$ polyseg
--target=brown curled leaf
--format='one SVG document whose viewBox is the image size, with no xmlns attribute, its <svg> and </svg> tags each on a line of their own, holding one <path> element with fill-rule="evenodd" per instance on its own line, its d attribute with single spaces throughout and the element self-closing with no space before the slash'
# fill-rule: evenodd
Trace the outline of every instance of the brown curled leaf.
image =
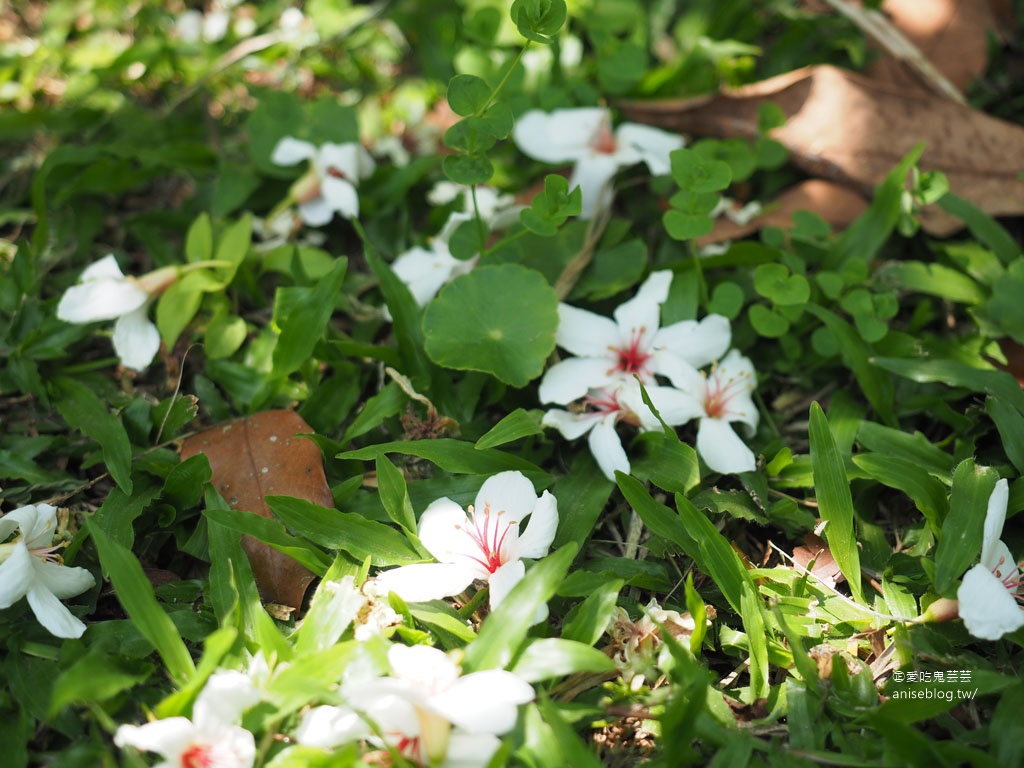
<svg viewBox="0 0 1024 768">
<path fill-rule="evenodd" d="M 315 443 L 303 435 L 314 431 L 295 411 L 271 410 L 212 427 L 186 439 L 181 448 L 182 461 L 198 453 L 205 453 L 211 464 L 213 485 L 232 508 L 247 511 L 269 518 L 274 517 L 265 500 L 266 495 L 283 495 L 303 499 L 328 508 L 334 507 L 333 500 L 324 472 L 321 452 Z M 250 562 L 263 601 L 299 609 L 314 574 L 288 556 L 251 536 L 244 535 L 241 542 Z"/>
</svg>

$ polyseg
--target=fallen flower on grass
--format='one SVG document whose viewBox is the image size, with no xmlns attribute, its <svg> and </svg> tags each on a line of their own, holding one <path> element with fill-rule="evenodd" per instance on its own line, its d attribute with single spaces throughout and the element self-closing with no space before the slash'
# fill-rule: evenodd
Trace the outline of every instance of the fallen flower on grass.
<svg viewBox="0 0 1024 768">
<path fill-rule="evenodd" d="M 18 508 L 0 518 L 0 542 L 4 542 L 17 529 L 20 534 L 12 541 L 0 544 L 0 609 L 8 608 L 23 597 L 27 598 L 29 605 L 40 624 L 55 636 L 65 638 L 79 638 L 87 627 L 59 601 L 81 594 L 93 586 L 96 580 L 86 568 L 64 566 L 57 552 L 61 545 L 53 546 L 54 535 L 57 531 L 56 508 L 45 503 Z"/>
<path fill-rule="evenodd" d="M 114 349 L 124 366 L 138 371 L 145 370 L 159 350 L 160 336 L 156 327 L 147 317 L 150 302 L 178 279 L 180 272 L 178 267 L 164 267 L 137 278 L 124 276 L 114 256 L 110 254 L 86 268 L 80 278 L 81 282 L 67 289 L 58 304 L 57 317 L 65 322 L 80 324 L 116 319 L 113 336 Z"/>
<path fill-rule="evenodd" d="M 554 538 L 558 522 L 557 501 L 547 490 L 538 498 L 531 482 L 518 471 L 506 471 L 488 478 L 478 492 L 474 503 L 466 511 L 446 497 L 432 502 L 421 516 L 418 528 L 419 540 L 438 562 L 403 566 L 378 574 L 376 589 L 384 595 L 391 590 L 407 601 L 419 602 L 457 595 L 463 591 L 476 579 L 489 583 L 489 606 L 494 609 L 526 573 L 523 558 L 536 559 L 546 555 Z M 521 526 L 528 517 L 529 521 L 521 533 Z"/>
<path fill-rule="evenodd" d="M 1014 560 L 1007 546 L 1000 538 L 1005 521 L 1009 494 L 1007 480 L 1000 479 L 989 498 L 985 519 L 980 563 L 967 571 L 957 592 L 960 616 L 969 632 L 980 639 L 995 640 L 1024 626 L 1023 595 L 1020 588 L 1024 585 L 1024 568 Z"/>
<path fill-rule="evenodd" d="M 619 169 L 644 161 L 653 175 L 661 175 L 670 172 L 669 153 L 685 145 L 680 135 L 636 123 L 624 123 L 612 132 L 610 111 L 602 108 L 580 108 L 576 109 L 559 109 L 547 114 L 538 110 L 528 111 L 517 119 L 512 135 L 519 149 L 532 158 L 549 163 L 575 162 L 569 184 L 570 190 L 579 185 L 582 193 L 582 218 L 592 218 L 597 212 L 610 204 L 613 194 L 609 181 Z"/>
<path fill-rule="evenodd" d="M 672 279 L 670 270 L 652 272 L 633 297 L 614 310 L 614 320 L 564 303 L 559 305 L 559 325 L 555 336 L 556 344 L 576 356 L 559 361 L 546 372 L 540 384 L 539 395 L 541 402 L 567 404 L 583 397 L 592 389 L 600 389 L 637 376 L 645 386 L 653 383 L 655 374 L 666 376 L 678 387 L 677 378 L 686 376 L 686 372 L 706 365 L 724 354 L 731 341 L 731 331 L 728 319 L 719 315 L 709 315 L 700 321 L 680 321 L 664 328 L 660 328 L 660 306 L 667 298 Z"/>
<path fill-rule="evenodd" d="M 392 269 L 397 277 L 409 288 L 418 306 L 424 306 L 435 296 L 442 286 L 459 276 L 470 272 L 477 263 L 477 257 L 461 260 L 452 255 L 448 245 L 450 238 L 462 223 L 472 220 L 472 215 L 465 213 L 453 213 L 439 233 L 430 241 L 429 248 L 416 246 L 400 254 L 392 264 Z"/>
<path fill-rule="evenodd" d="M 349 220 L 359 215 L 359 202 L 356 187 L 360 179 L 370 176 L 376 168 L 371 156 L 361 144 L 352 142 L 342 144 L 326 143 L 318 147 L 308 142 L 289 137 L 280 140 L 273 151 L 271 161 L 277 165 L 291 166 L 304 161 L 311 161 L 311 169 L 292 185 L 287 202 L 297 204 L 300 217 L 309 226 L 321 226 L 327 224 L 337 212 Z"/>
<path fill-rule="evenodd" d="M 342 685 L 342 696 L 351 706 L 319 706 L 306 714 L 294 735 L 300 744 L 330 749 L 352 741 L 365 740 L 388 747 L 421 766 L 486 766 L 501 744 L 497 737 L 515 727 L 519 705 L 533 701 L 534 692 L 531 686 L 513 673 L 501 669 L 483 670 L 460 677 L 460 667 L 441 650 L 427 646 L 392 645 L 387 654 L 393 675 L 355 681 Z"/>
<path fill-rule="evenodd" d="M 245 709 L 258 703 L 260 696 L 249 677 L 239 671 L 218 671 L 211 676 L 195 701 L 192 720 L 181 716 L 152 721 L 141 726 L 121 725 L 114 735 L 114 743 L 121 748 L 129 746 L 159 754 L 165 758 L 156 768 L 203 768 L 215 766 L 219 768 L 249 768 L 254 764 L 256 751 L 254 735 L 238 724 Z"/>
</svg>

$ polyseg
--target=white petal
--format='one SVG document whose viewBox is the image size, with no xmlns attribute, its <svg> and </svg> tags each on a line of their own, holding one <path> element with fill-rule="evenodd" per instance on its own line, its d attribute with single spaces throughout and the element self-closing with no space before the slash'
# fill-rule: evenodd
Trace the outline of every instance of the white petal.
<svg viewBox="0 0 1024 768">
<path fill-rule="evenodd" d="M 588 444 L 593 455 L 599 466 L 607 478 L 614 482 L 616 469 L 625 473 L 630 473 L 630 464 L 615 428 L 615 415 L 613 414 L 601 420 L 590 433 Z"/>
<path fill-rule="evenodd" d="M 489 477 L 482 485 L 475 499 L 474 507 L 478 515 L 489 505 L 492 514 L 503 510 L 507 522 L 522 523 L 534 508 L 538 501 L 538 497 L 532 483 L 519 471 L 505 471 Z"/>
<path fill-rule="evenodd" d="M 359 203 L 358 194 L 354 185 L 345 179 L 341 179 L 330 176 L 321 179 L 321 196 L 332 208 L 344 217 L 349 219 L 356 218 L 359 213 Z"/>
<path fill-rule="evenodd" d="M 993 564 L 989 569 L 995 576 L 1001 580 L 1017 581 L 1019 578 L 1017 564 L 1006 544 L 1000 540 L 992 548 L 993 552 L 992 557 Z M 983 561 L 982 565 L 989 567 Z"/>
<path fill-rule="evenodd" d="M 402 680 L 414 683 L 421 688 L 424 695 L 446 689 L 452 685 L 459 677 L 459 668 L 449 656 L 439 649 L 424 645 L 407 646 L 395 644 L 388 649 L 388 660 L 394 676 Z"/>
<path fill-rule="evenodd" d="M 533 687 L 511 672 L 496 669 L 472 673 L 458 679 L 446 690 L 431 697 L 429 701 L 431 708 L 441 714 L 456 726 L 470 733 L 488 733 L 496 735 L 507 733 L 515 726 L 519 705 L 533 701 L 535 693 Z"/>
<path fill-rule="evenodd" d="M 657 175 L 668 174 L 671 169 L 669 153 L 684 146 L 683 137 L 650 126 L 632 123 L 624 123 L 616 130 L 616 139 L 618 150 L 622 155 L 624 165 L 626 160 L 633 162 L 644 160 L 652 174 Z"/>
<path fill-rule="evenodd" d="M 587 357 L 610 357 L 620 341 L 620 333 L 617 324 L 609 318 L 562 303 L 558 306 L 559 324 L 556 334 L 556 344 L 575 355 Z"/>
<path fill-rule="evenodd" d="M 521 530 L 515 551 L 515 556 L 533 559 L 541 558 L 547 555 L 556 533 L 558 522 L 557 501 L 555 497 L 545 490 L 533 508 L 528 520 L 525 530 Z"/>
<path fill-rule="evenodd" d="M 612 361 L 606 357 L 576 357 L 566 359 L 549 368 L 542 380 L 538 390 L 540 402 L 547 403 L 567 404 L 583 397 L 592 389 L 598 389 L 612 383 L 618 378 Z"/>
<path fill-rule="evenodd" d="M 364 738 L 372 732 L 359 714 L 348 708 L 324 705 L 316 707 L 308 712 L 302 719 L 295 732 L 295 738 L 300 744 L 327 749 L 332 749 L 346 743 Z"/>
<path fill-rule="evenodd" d="M 511 591 L 525 576 L 525 564 L 520 560 L 512 560 L 507 562 L 490 574 L 488 579 L 489 591 L 489 605 L 492 610 L 499 606 Z"/>
<path fill-rule="evenodd" d="M 86 627 L 79 619 L 74 616 L 60 600 L 41 583 L 35 581 L 29 586 L 26 596 L 29 604 L 39 623 L 53 635 L 64 638 L 79 638 L 84 632 Z"/>
<path fill-rule="evenodd" d="M 447 244 L 461 225 L 475 219 L 474 214 L 467 212 L 454 212 L 449 217 L 438 234 L 434 237 L 434 244 L 441 243 Z M 439 252 L 450 254 L 446 246 Z"/>
<path fill-rule="evenodd" d="M 756 374 L 751 361 L 736 350 L 732 350 L 718 365 L 713 375 L 729 389 L 724 416 L 730 421 L 740 421 L 747 425 L 752 432 L 756 430 L 759 419 L 759 413 L 752 399 L 753 388 L 756 384 Z"/>
<path fill-rule="evenodd" d="M 486 768 L 501 745 L 501 741 L 496 736 L 489 734 L 470 734 L 457 732 L 451 734 L 445 759 L 443 764 L 444 768 Z"/>
<path fill-rule="evenodd" d="M 81 282 L 100 280 L 120 281 L 126 279 L 113 254 L 108 254 L 107 256 L 92 264 L 83 271 L 80 277 Z"/>
<path fill-rule="evenodd" d="M 660 305 L 667 299 L 673 276 L 672 271 L 662 270 L 651 273 L 638 290 L 634 297 L 620 305 L 613 314 L 619 329 L 620 338 L 623 343 L 629 343 L 634 335 L 638 335 L 648 343 L 641 344 L 641 349 L 647 349 L 650 340 L 654 339 L 660 324 Z"/>
<path fill-rule="evenodd" d="M 449 255 L 432 250 L 415 247 L 398 256 L 392 264 L 392 270 L 399 279 L 406 284 L 419 306 L 425 306 L 451 277 L 462 262 Z"/>
<path fill-rule="evenodd" d="M 147 723 L 141 726 L 123 725 L 118 728 L 114 736 L 114 743 L 119 747 L 131 746 L 143 751 L 155 752 L 175 761 L 194 740 L 198 734 L 192 723 L 186 717 L 172 717 Z"/>
<path fill-rule="evenodd" d="M 322 196 L 318 197 L 303 203 L 298 206 L 299 215 L 304 222 L 310 226 L 316 227 L 325 225 L 330 222 L 334 215 L 334 209 L 330 203 Z"/>
<path fill-rule="evenodd" d="M 425 548 L 441 563 L 457 563 L 464 557 L 477 554 L 478 550 L 465 532 L 469 519 L 464 509 L 446 497 L 433 501 L 422 514 L 418 526 L 418 535 Z"/>
<path fill-rule="evenodd" d="M 688 393 L 671 387 L 653 385 L 645 387 L 651 401 L 663 420 L 670 426 L 679 426 L 704 415 L 703 403 Z M 623 387 L 619 395 L 619 401 L 639 417 L 643 430 L 661 429 L 661 425 L 643 401 L 639 386 Z"/>
<path fill-rule="evenodd" d="M 600 413 L 571 413 L 564 410 L 554 409 L 546 412 L 542 419 L 542 425 L 546 427 L 552 427 L 558 430 L 566 440 L 574 440 L 585 434 L 595 426 L 602 417 Z"/>
<path fill-rule="evenodd" d="M 95 580 L 92 574 L 85 568 L 64 566 L 53 562 L 45 562 L 37 559 L 33 564 L 35 576 L 41 585 L 60 599 L 65 599 L 79 595 L 94 586 Z"/>
<path fill-rule="evenodd" d="M 28 548 L 48 547 L 52 542 L 57 527 L 56 518 L 56 507 L 46 504 L 26 506 L 12 511 L 1 519 L 7 523 L 0 542 L 7 538 L 15 527 L 20 527 L 23 541 Z"/>
<path fill-rule="evenodd" d="M 669 379 L 673 386 L 692 395 L 702 403 L 705 401 L 707 392 L 707 380 L 706 375 L 684 360 L 674 352 L 666 349 L 661 349 L 654 352 L 650 367 L 656 373 Z"/>
<path fill-rule="evenodd" d="M 341 174 L 351 183 L 355 186 L 359 179 L 371 175 L 375 168 L 375 163 L 365 148 L 360 144 L 353 142 L 343 144 L 327 143 L 321 146 L 317 156 L 317 165 L 320 176 L 324 178 L 329 176 L 328 171 L 333 171 Z"/>
<path fill-rule="evenodd" d="M 376 578 L 378 586 L 385 594 L 392 591 L 408 602 L 422 602 L 460 594 L 470 585 L 476 576 L 475 571 L 464 564 L 434 563 L 403 566 L 380 573 Z"/>
<path fill-rule="evenodd" d="M 63 295 L 58 305 L 57 312 L 58 318 L 69 323 L 80 324 L 113 319 L 140 308 L 148 302 L 150 297 L 133 282 L 126 280 L 104 280 L 91 281 L 72 286 Z"/>
<path fill-rule="evenodd" d="M 315 146 L 308 142 L 289 137 L 284 137 L 276 145 L 271 156 L 271 162 L 277 165 L 283 165 L 290 166 L 315 157 L 317 152 Z"/>
<path fill-rule="evenodd" d="M 711 470 L 726 474 L 753 471 L 756 467 L 756 460 L 754 455 L 725 419 L 705 417 L 701 419 L 697 436 L 697 451 Z"/>
<path fill-rule="evenodd" d="M 1006 587 L 983 565 L 976 565 L 965 574 L 957 593 L 959 608 L 959 614 L 969 632 L 977 638 L 988 640 L 998 640 L 1005 634 L 1015 631 L 1024 625 L 1024 613 Z"/>
<path fill-rule="evenodd" d="M 984 525 L 983 539 L 980 562 L 985 568 L 991 571 L 996 568 L 999 556 L 1004 553 L 997 551 L 996 543 L 1000 540 L 1005 522 L 1008 502 L 1008 483 L 1006 479 L 999 479 L 989 497 Z"/>
<path fill-rule="evenodd" d="M 541 161 L 551 163 L 573 162 L 589 152 L 587 144 L 592 136 L 600 127 L 607 114 L 606 110 L 595 108 L 557 110 L 549 114 L 536 110 L 528 111 L 516 120 L 513 132 L 514 142 L 524 154 Z"/>
<path fill-rule="evenodd" d="M 158 329 L 148 318 L 148 305 L 143 305 L 137 309 L 120 317 L 115 324 L 113 334 L 113 343 L 115 351 L 124 366 L 139 371 L 144 370 L 153 360 L 160 348 L 160 337 Z"/>
<path fill-rule="evenodd" d="M 597 212 L 607 207 L 611 202 L 615 190 L 611 181 L 620 166 L 615 156 L 601 153 L 592 153 L 577 161 L 569 180 L 570 193 L 577 186 L 581 188 L 582 200 L 580 218 L 585 219 L 593 218 Z"/>
<path fill-rule="evenodd" d="M 8 608 L 27 594 L 28 590 L 34 582 L 35 578 L 31 555 L 22 541 L 14 546 L 10 555 L 0 565 L 0 609 Z"/>
<path fill-rule="evenodd" d="M 206 731 L 211 732 L 238 722 L 244 710 L 259 702 L 260 694 L 249 677 L 240 671 L 232 670 L 221 670 L 210 676 L 197 698 L 193 708 L 193 719 L 196 725 Z"/>
<path fill-rule="evenodd" d="M 668 349 L 696 368 L 701 368 L 721 358 L 729 347 L 731 340 L 731 327 L 728 319 L 720 315 L 709 315 L 699 322 L 691 320 L 676 323 L 659 330 L 652 343 L 654 349 Z"/>
</svg>

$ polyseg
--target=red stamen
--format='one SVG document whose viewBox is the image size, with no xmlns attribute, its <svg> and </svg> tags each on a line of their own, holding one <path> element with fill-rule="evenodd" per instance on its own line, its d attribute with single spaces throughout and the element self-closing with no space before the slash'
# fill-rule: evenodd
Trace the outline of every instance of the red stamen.
<svg viewBox="0 0 1024 768">
<path fill-rule="evenodd" d="M 181 764 L 182 768 L 213 768 L 214 764 L 214 759 L 209 745 L 203 744 L 191 744 L 181 755 Z"/>
<path fill-rule="evenodd" d="M 617 143 L 607 118 L 602 122 L 597 132 L 592 138 L 590 144 L 591 148 L 595 151 L 602 154 L 614 154 L 617 150 Z"/>
<path fill-rule="evenodd" d="M 491 527 L 491 513 L 489 504 L 485 504 L 481 521 L 476 510 L 471 506 L 469 512 L 472 519 L 472 526 L 465 531 L 479 548 L 481 553 L 480 557 L 474 556 L 470 558 L 490 573 L 495 573 L 505 562 L 503 550 L 504 543 L 512 525 L 518 524 L 514 520 L 502 526 L 500 520 L 496 520 L 492 532 Z M 494 517 L 498 518 L 504 514 L 503 510 L 498 512 Z"/>
<path fill-rule="evenodd" d="M 653 355 L 641 346 L 645 330 L 642 326 L 639 330 L 634 329 L 631 334 L 630 342 L 627 347 L 621 347 L 614 350 L 618 356 L 618 362 L 615 370 L 631 375 L 636 374 L 642 379 L 646 378 L 649 374 L 646 368 L 646 363 Z"/>
<path fill-rule="evenodd" d="M 704 406 L 706 414 L 712 418 L 719 418 L 729 415 L 742 415 L 729 408 L 730 400 L 741 393 L 747 386 L 745 375 L 735 376 L 723 382 L 720 372 L 713 368 L 708 383 Z"/>
</svg>

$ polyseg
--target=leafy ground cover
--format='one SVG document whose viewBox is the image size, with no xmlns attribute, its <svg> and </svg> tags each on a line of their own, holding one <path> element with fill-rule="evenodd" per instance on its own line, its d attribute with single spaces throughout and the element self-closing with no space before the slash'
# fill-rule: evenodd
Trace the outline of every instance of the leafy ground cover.
<svg viewBox="0 0 1024 768">
<path fill-rule="evenodd" d="M 0 501 L 1 730 L 7 765 L 333 766 L 338 765 L 1018 765 L 1024 763 L 1024 598 L 1020 512 L 1024 507 L 1024 254 L 1021 247 L 1022 154 L 995 151 L 1022 145 L 1021 51 L 976 24 L 981 58 L 933 59 L 953 84 L 927 71 L 893 103 L 864 14 L 842 2 L 408 2 L 206 3 L 63 0 L 0 5 L 0 180 Z M 1024 21 L 1021 3 L 981 3 L 1002 26 Z M 859 112 L 822 107 L 820 83 Z"/>
</svg>

